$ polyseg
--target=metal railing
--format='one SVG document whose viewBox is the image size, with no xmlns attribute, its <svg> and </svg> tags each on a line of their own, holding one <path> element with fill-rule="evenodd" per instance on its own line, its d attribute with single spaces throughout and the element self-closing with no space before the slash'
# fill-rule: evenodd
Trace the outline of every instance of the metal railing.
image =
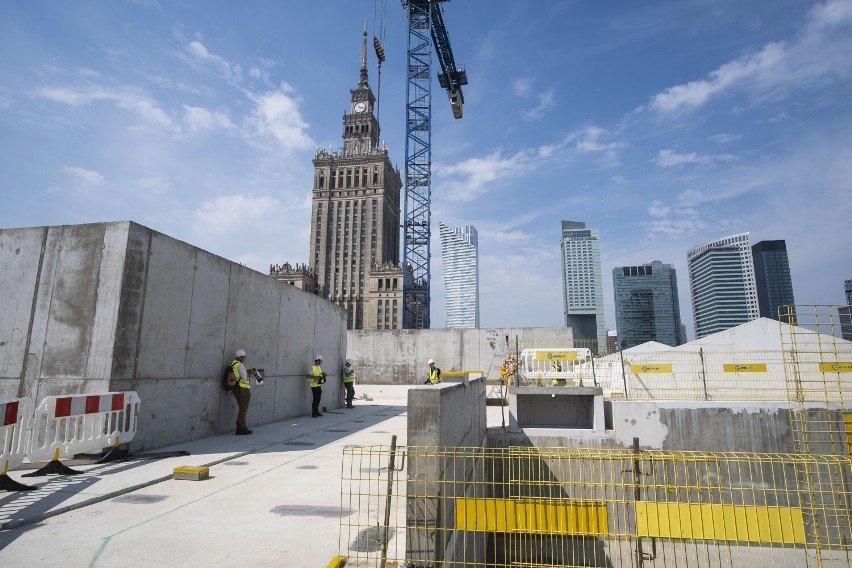
<svg viewBox="0 0 852 568">
<path fill-rule="evenodd" d="M 743 567 L 850 566 L 852 555 L 852 461 L 843 455 L 643 451 L 637 445 L 631 449 L 547 448 L 469 448 L 358 446 L 345 448 L 341 477 L 340 553 L 347 558 L 346 566 L 457 566 L 480 567 L 536 566 L 739 566 Z"/>
</svg>

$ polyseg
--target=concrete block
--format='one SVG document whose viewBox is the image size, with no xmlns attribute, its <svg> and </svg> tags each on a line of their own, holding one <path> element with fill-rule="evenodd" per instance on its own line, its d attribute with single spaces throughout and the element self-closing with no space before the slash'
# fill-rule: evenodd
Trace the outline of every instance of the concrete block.
<svg viewBox="0 0 852 568">
<path fill-rule="evenodd" d="M 186 480 L 197 481 L 204 480 L 209 478 L 209 468 L 204 466 L 180 466 L 173 469 L 173 479 L 178 480 Z"/>
<path fill-rule="evenodd" d="M 142 321 L 142 314 L 147 286 L 148 262 L 153 231 L 131 222 L 128 229 L 128 238 L 121 287 L 121 293 L 114 347 L 112 377 L 117 380 L 130 379 L 135 376 Z"/>
<path fill-rule="evenodd" d="M 96 301 L 94 309 L 94 318 L 91 334 L 91 344 L 88 354 L 85 376 L 92 379 L 109 380 L 112 372 L 114 344 L 118 319 L 124 262 L 127 246 L 129 222 L 107 223 L 104 228 L 102 248 L 97 281 Z"/>
<path fill-rule="evenodd" d="M 49 324 L 44 337 L 44 350 L 39 377 L 85 377 L 95 318 L 96 296 L 105 228 L 105 224 L 62 226 L 54 275 L 51 279 L 53 284 L 48 309 Z"/>
<path fill-rule="evenodd" d="M 190 315 L 195 269 L 195 249 L 162 234 L 153 233 L 151 243 L 141 331 L 135 378 L 163 379 L 170 377 L 183 377 L 185 372 Z"/>
<path fill-rule="evenodd" d="M 228 302 L 228 292 L 231 264 L 226 260 L 196 248 L 195 263 L 195 276 L 193 284 L 192 301 L 186 357 L 186 374 L 191 377 L 208 376 L 218 376 L 233 354 L 225 349 L 226 322 Z"/>
<path fill-rule="evenodd" d="M 517 387 L 510 390 L 509 403 L 510 426 L 524 428 L 561 428 L 600 431 L 604 429 L 603 389 L 595 387 Z"/>
<path fill-rule="evenodd" d="M 0 287 L 3 291 L 2 300 L 0 304 L 0 377 L 9 378 L 19 378 L 22 371 L 29 337 L 36 286 L 40 275 L 41 259 L 47 228 L 33 228 L 16 230 L 0 230 Z"/>
</svg>

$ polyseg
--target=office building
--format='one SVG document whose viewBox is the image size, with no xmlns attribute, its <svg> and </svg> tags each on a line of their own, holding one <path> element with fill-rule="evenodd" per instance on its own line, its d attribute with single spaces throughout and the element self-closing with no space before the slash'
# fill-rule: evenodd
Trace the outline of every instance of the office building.
<svg viewBox="0 0 852 568">
<path fill-rule="evenodd" d="M 724 237 L 695 247 L 688 252 L 687 256 L 691 295 L 695 324 L 695 333 L 696 339 L 718 332 L 755 319 L 759 316 L 753 264 L 749 232 Z"/>
<path fill-rule="evenodd" d="M 587 346 L 598 352 L 603 352 L 606 347 L 606 334 L 600 252 L 599 229 L 587 228 L 584 222 L 562 220 L 561 246 L 564 314 L 566 325 L 572 328 L 575 343 L 579 346 Z"/>
<path fill-rule="evenodd" d="M 456 228 L 451 228 L 443 223 L 439 223 L 446 302 L 446 328 L 480 328 L 479 293 L 479 275 L 478 232 L 471 224 Z"/>
<path fill-rule="evenodd" d="M 620 349 L 627 349 L 649 341 L 654 341 L 674 347 L 685 342 L 685 338 L 681 336 L 681 322 L 676 271 L 672 265 L 655 260 L 648 264 L 613 268 L 613 279 L 617 332 Z"/>
<path fill-rule="evenodd" d="M 779 320 L 779 313 L 787 314 L 792 312 L 785 309 L 780 313 L 781 306 L 790 306 L 789 310 L 795 305 L 792 282 L 785 240 L 760 241 L 752 246 L 752 252 L 759 313 L 760 317 Z"/>
<path fill-rule="evenodd" d="M 841 327 L 841 334 L 843 339 L 850 341 L 852 341 L 852 279 L 844 281 L 845 300 L 847 305 L 839 307 L 839 312 Z"/>
<path fill-rule="evenodd" d="M 312 203 L 309 263 L 314 269 L 317 293 L 346 309 L 349 329 L 385 329 L 402 327 L 402 271 L 399 265 L 400 235 L 400 191 L 402 184 L 399 171 L 392 165 L 386 148 L 380 145 L 380 126 L 374 113 L 375 97 L 368 83 L 367 70 L 367 34 L 365 29 L 362 42 L 360 80 L 355 88 L 350 90 L 350 111 L 343 116 L 343 147 L 338 151 L 324 149 L 318 150 L 313 161 L 315 171 Z"/>
</svg>

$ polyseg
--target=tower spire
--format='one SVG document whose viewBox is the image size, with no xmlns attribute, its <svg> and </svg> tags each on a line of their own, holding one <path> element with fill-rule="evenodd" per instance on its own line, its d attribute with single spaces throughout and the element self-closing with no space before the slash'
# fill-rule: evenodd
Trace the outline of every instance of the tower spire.
<svg viewBox="0 0 852 568">
<path fill-rule="evenodd" d="M 365 21 L 364 26 L 362 43 L 361 60 L 360 77 L 360 81 L 359 86 L 367 86 L 367 24 Z"/>
</svg>

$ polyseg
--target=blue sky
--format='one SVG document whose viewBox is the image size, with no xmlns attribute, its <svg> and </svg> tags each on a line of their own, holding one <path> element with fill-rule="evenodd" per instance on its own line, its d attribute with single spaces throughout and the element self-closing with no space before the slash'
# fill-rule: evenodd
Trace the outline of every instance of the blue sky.
<svg viewBox="0 0 852 568">
<path fill-rule="evenodd" d="M 693 245 L 726 234 L 750 230 L 753 240 L 787 239 L 797 303 L 841 303 L 843 280 L 852 276 L 852 2 L 681 0 L 650 2 L 456 0 L 445 4 L 445 16 L 457 61 L 467 67 L 465 118 L 454 121 L 444 94 L 433 83 L 433 322 L 443 326 L 444 306 L 436 222 L 476 225 L 480 234 L 482 325 L 562 325 L 559 237 L 561 219 L 581 220 L 600 229 L 608 327 L 614 328 L 611 269 L 616 265 L 647 262 L 649 236 L 655 257 L 678 267 L 682 315 L 693 335 L 685 252 Z M 269 263 L 307 259 L 313 152 L 317 146 L 338 145 L 350 88 L 357 84 L 361 28 L 365 20 L 376 34 L 382 1 L 274 2 L 175 2 L 138 1 L 0 3 L 0 141 L 0 188 L 3 198 L 0 226 L 25 226 L 130 219 L 266 272 Z M 401 169 L 404 161 L 405 14 L 397 1 L 385 0 L 384 41 L 388 57 L 382 76 L 381 134 Z M 370 82 L 376 88 L 375 61 L 371 59 Z"/>
</svg>

